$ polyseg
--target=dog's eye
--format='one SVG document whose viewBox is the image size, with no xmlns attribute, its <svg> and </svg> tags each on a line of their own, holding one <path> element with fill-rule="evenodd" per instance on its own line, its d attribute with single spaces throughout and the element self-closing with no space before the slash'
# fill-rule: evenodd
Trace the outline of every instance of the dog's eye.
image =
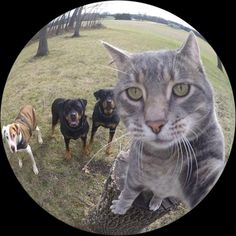
<svg viewBox="0 0 236 236">
<path fill-rule="evenodd" d="M 132 100 L 137 101 L 141 99 L 143 95 L 142 92 L 143 91 L 139 88 L 135 87 L 131 87 L 126 90 L 128 97 Z"/>
</svg>

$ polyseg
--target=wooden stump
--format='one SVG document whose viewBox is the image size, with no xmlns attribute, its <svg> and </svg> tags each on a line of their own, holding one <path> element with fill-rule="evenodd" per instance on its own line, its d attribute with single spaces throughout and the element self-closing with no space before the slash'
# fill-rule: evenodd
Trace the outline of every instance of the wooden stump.
<svg viewBox="0 0 236 236">
<path fill-rule="evenodd" d="M 110 235 L 128 235 L 140 233 L 148 226 L 155 221 L 170 211 L 176 209 L 179 203 L 178 201 L 172 198 L 167 199 L 163 200 L 161 207 L 156 211 L 150 211 L 148 207 L 151 198 L 153 194 L 150 192 L 144 192 L 140 194 L 134 202 L 132 207 L 129 209 L 125 215 L 116 215 L 111 212 L 110 207 L 113 199 L 117 199 L 120 193 L 123 188 L 128 165 L 128 152 L 121 152 L 117 157 L 112 167 L 108 178 L 106 181 L 103 193 L 100 200 L 95 209 L 90 212 L 86 223 L 90 231 L 96 233 Z"/>
</svg>

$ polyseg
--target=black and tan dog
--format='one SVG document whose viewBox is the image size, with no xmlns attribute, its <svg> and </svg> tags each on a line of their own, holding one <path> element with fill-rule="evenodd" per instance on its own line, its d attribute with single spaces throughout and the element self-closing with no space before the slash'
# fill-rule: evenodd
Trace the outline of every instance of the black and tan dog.
<svg viewBox="0 0 236 236">
<path fill-rule="evenodd" d="M 111 143 L 116 130 L 116 128 L 119 123 L 120 119 L 118 114 L 116 110 L 116 106 L 114 100 L 113 88 L 111 87 L 107 88 L 101 89 L 95 92 L 94 95 L 97 101 L 97 103 L 95 104 L 93 113 L 92 118 L 93 123 L 92 126 L 91 136 L 89 144 L 90 150 L 93 143 L 95 133 L 96 133 L 97 129 L 101 126 L 105 128 L 110 128 L 109 135 L 108 145 L 106 151 L 107 155 L 111 154 Z"/>
<path fill-rule="evenodd" d="M 28 153 L 31 159 L 33 167 L 33 170 L 36 175 L 38 174 L 38 170 L 31 148 L 29 144 L 29 141 L 32 135 L 32 133 L 35 129 L 38 133 L 38 141 L 41 145 L 43 142 L 40 130 L 38 126 L 37 127 L 35 109 L 30 105 L 26 105 L 20 109 L 20 111 L 15 119 L 13 123 L 7 125 L 2 127 L 2 137 L 7 141 L 9 148 L 12 153 L 15 153 L 19 151 L 24 151 Z M 19 163 L 20 168 L 22 168 L 23 164 L 21 159 L 22 158 L 18 157 Z"/>
<path fill-rule="evenodd" d="M 86 141 L 87 143 L 87 134 L 89 130 L 89 126 L 87 121 L 87 117 L 85 114 L 85 109 L 87 104 L 87 100 L 83 99 L 71 99 L 57 98 L 52 104 L 51 110 L 52 112 L 52 136 L 54 136 L 54 132 L 56 124 L 60 121 L 60 128 L 62 135 L 63 133 L 66 148 L 65 159 L 71 159 L 71 152 L 69 146 L 70 138 L 75 140 L 81 138 L 83 142 L 83 152 L 86 156 L 88 153 L 87 146 Z"/>
</svg>

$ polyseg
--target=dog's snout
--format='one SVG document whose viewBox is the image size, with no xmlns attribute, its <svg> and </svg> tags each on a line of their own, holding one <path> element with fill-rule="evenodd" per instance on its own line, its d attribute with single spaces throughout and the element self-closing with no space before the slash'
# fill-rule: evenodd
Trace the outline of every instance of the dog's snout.
<svg viewBox="0 0 236 236">
<path fill-rule="evenodd" d="M 107 101 L 108 104 L 111 104 L 112 103 L 112 99 L 110 98 L 108 98 Z"/>
<path fill-rule="evenodd" d="M 71 115 L 71 119 L 74 120 L 76 120 L 76 113 L 72 113 Z"/>
</svg>

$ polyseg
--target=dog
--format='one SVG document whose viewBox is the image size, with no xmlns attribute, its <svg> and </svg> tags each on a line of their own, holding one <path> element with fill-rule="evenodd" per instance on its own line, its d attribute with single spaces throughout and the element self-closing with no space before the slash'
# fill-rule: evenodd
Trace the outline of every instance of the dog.
<svg viewBox="0 0 236 236">
<path fill-rule="evenodd" d="M 94 107 L 92 118 L 92 127 L 91 136 L 89 144 L 90 151 L 94 140 L 94 136 L 98 128 L 101 126 L 105 128 L 109 128 L 109 137 L 108 144 L 106 150 L 106 154 L 109 155 L 112 153 L 111 150 L 111 143 L 113 139 L 116 129 L 120 121 L 120 118 L 116 110 L 116 106 L 114 100 L 113 88 L 111 87 L 107 88 L 101 89 L 95 92 L 94 95 L 97 101 Z"/>
<path fill-rule="evenodd" d="M 19 113 L 15 119 L 13 123 L 7 125 L 2 127 L 2 137 L 6 140 L 8 145 L 11 152 L 11 153 L 15 153 L 19 151 L 24 151 L 28 153 L 31 159 L 33 167 L 33 171 L 36 176 L 39 173 L 31 148 L 29 144 L 29 141 L 32 135 L 32 132 L 36 130 L 38 134 L 38 141 L 41 145 L 43 143 L 42 136 L 39 127 L 37 126 L 36 119 L 35 109 L 30 105 L 26 105 L 21 108 Z M 18 158 L 19 162 L 19 166 L 21 169 L 23 165 L 22 160 L 19 156 Z"/>
<path fill-rule="evenodd" d="M 75 140 L 81 138 L 83 142 L 83 154 L 88 155 L 87 142 L 87 136 L 89 129 L 89 125 L 87 121 L 87 116 L 85 115 L 85 111 L 87 103 L 87 100 L 83 99 L 70 99 L 58 98 L 53 101 L 51 108 L 52 116 L 52 138 L 54 135 L 55 127 L 59 120 L 60 122 L 60 128 L 61 132 L 64 137 L 65 144 L 66 150 L 65 155 L 65 159 L 67 160 L 71 159 L 71 152 L 69 146 L 70 140 L 73 139 Z"/>
</svg>

